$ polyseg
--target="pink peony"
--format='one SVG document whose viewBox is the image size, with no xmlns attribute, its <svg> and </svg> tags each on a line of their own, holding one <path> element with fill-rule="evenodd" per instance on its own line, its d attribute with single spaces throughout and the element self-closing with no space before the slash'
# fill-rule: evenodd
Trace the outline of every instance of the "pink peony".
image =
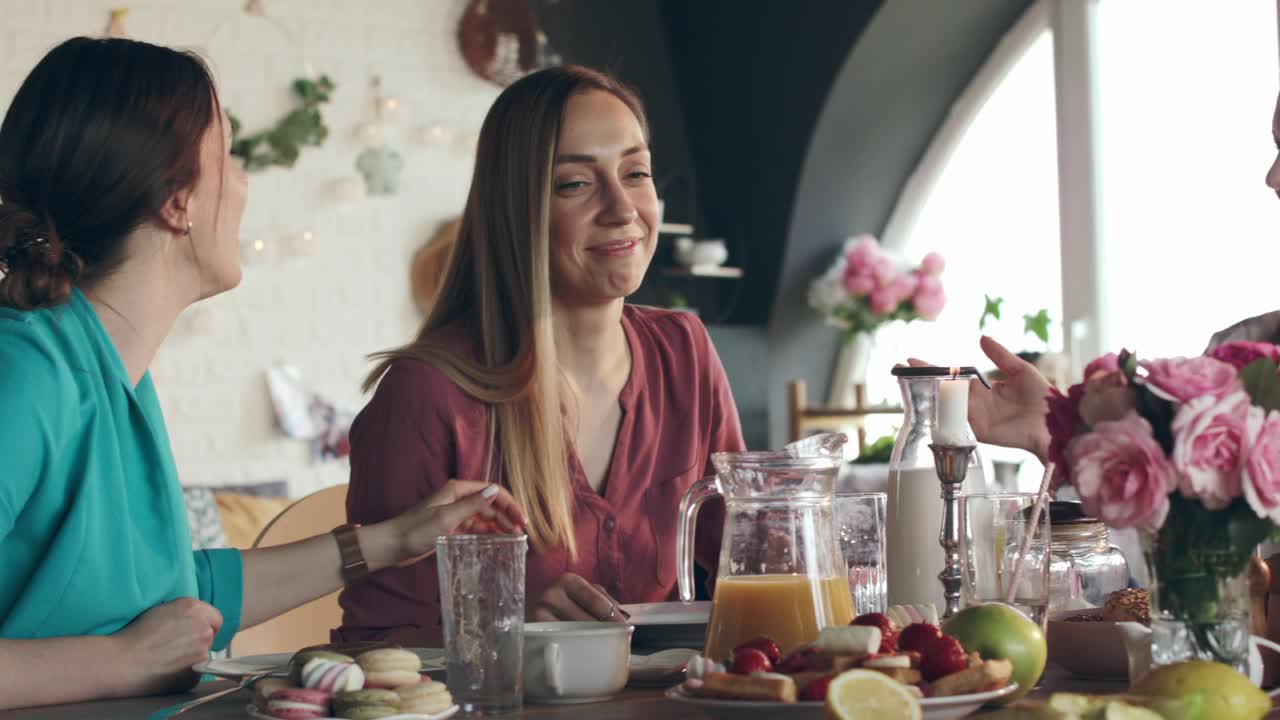
<svg viewBox="0 0 1280 720">
<path fill-rule="evenodd" d="M 1280 363 L 1280 347 L 1270 343 L 1240 341 L 1217 346 L 1206 354 L 1210 357 L 1225 362 L 1239 370 L 1259 359 L 1264 358 Z"/>
<path fill-rule="evenodd" d="M 861 297 L 866 295 L 872 291 L 875 287 L 875 281 L 869 274 L 854 272 L 851 265 L 846 271 L 843 279 L 845 287 L 849 294 L 855 297 Z"/>
<path fill-rule="evenodd" d="M 1079 405 L 1079 414 L 1084 423 L 1090 426 L 1094 426 L 1101 422 L 1119 420 L 1136 407 L 1136 397 L 1124 374 L 1118 371 L 1107 372 L 1099 370 L 1094 372 L 1084 384 L 1084 393 Z"/>
<path fill-rule="evenodd" d="M 1256 435 L 1264 419 L 1263 409 L 1251 405 L 1248 395 L 1243 390 L 1219 399 L 1207 394 L 1194 398 L 1180 408 L 1174 418 L 1171 429 L 1174 437 L 1173 463 L 1180 476 L 1178 484 L 1182 495 L 1190 499 L 1198 499 L 1210 510 L 1222 509 L 1241 494 L 1241 472 L 1247 446 Z"/>
<path fill-rule="evenodd" d="M 878 287 L 885 287 L 893 284 L 898 276 L 899 272 L 892 259 L 886 255 L 879 255 L 870 263 L 869 272 Z"/>
<path fill-rule="evenodd" d="M 1250 443 L 1241 478 L 1243 494 L 1249 505 L 1259 517 L 1269 518 L 1273 523 L 1280 523 L 1280 412 L 1272 410 L 1268 413 L 1262 423 L 1259 431 Z"/>
<path fill-rule="evenodd" d="M 935 320 L 946 305 L 946 296 L 940 288 L 933 292 L 917 292 L 913 299 L 913 307 L 922 319 L 929 321 Z"/>
<path fill-rule="evenodd" d="M 919 278 L 917 274 L 912 272 L 904 272 L 896 277 L 893 284 L 894 291 L 900 301 L 911 297 L 915 294 L 919 284 Z"/>
<path fill-rule="evenodd" d="M 1168 495 L 1176 486 L 1176 473 L 1153 436 L 1150 424 L 1134 411 L 1119 420 L 1102 422 L 1093 431 L 1073 439 L 1066 449 L 1066 459 L 1077 491 L 1087 512 L 1114 528 L 1134 527 L 1153 532 L 1162 525 L 1169 509 Z"/>
<path fill-rule="evenodd" d="M 846 245 L 846 259 L 850 268 L 860 273 L 869 269 L 873 260 L 881 255 L 879 246 L 875 238 L 869 235 L 864 234 L 850 240 Z"/>
<path fill-rule="evenodd" d="M 901 300 L 900 296 L 896 292 L 895 286 L 891 284 L 886 286 L 878 287 L 870 293 L 870 305 L 873 312 L 882 315 L 886 315 L 893 312 L 897 307 Z"/>
<path fill-rule="evenodd" d="M 1157 394 L 1175 402 L 1186 402 L 1204 395 L 1220 398 L 1243 389 L 1234 367 L 1224 362 L 1205 356 L 1190 358 L 1183 357 L 1145 361 L 1141 364 L 1149 372 L 1145 383 Z"/>
<path fill-rule="evenodd" d="M 1119 371 L 1119 361 L 1117 353 L 1108 353 L 1090 362 L 1085 368 L 1083 376 L 1086 380 L 1098 372 L 1114 373 Z"/>
<path fill-rule="evenodd" d="M 933 276 L 941 275 L 945 267 L 945 260 L 938 252 L 929 252 L 923 259 L 921 263 L 920 269 L 923 274 Z"/>
</svg>

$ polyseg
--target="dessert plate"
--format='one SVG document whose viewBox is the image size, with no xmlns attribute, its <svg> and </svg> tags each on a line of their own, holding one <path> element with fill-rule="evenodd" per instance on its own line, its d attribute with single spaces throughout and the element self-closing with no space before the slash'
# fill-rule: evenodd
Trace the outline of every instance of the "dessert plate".
<svg viewBox="0 0 1280 720">
<path fill-rule="evenodd" d="M 192 671 L 232 680 L 240 680 L 248 676 L 260 674 L 283 677 L 289 674 L 289 662 L 294 653 L 278 653 L 213 659 L 192 666 Z M 406 648 L 419 656 L 423 663 L 422 672 L 434 672 L 443 670 L 445 666 L 443 650 L 438 648 Z"/>
<path fill-rule="evenodd" d="M 687 693 L 681 684 L 666 691 L 665 696 L 674 701 L 694 705 L 714 719 L 756 718 L 774 720 L 820 720 L 825 717 L 824 702 L 805 702 L 787 703 L 733 700 L 697 697 Z M 1004 688 L 988 692 L 937 698 L 925 698 L 920 701 L 924 720 L 954 720 L 968 716 L 986 703 L 1003 698 L 1017 691 L 1017 683 L 1011 683 Z"/>
</svg>

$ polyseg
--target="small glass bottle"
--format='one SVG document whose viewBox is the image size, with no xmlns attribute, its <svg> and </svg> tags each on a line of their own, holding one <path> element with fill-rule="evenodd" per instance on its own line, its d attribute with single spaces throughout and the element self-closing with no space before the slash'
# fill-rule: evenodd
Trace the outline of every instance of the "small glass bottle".
<svg viewBox="0 0 1280 720">
<path fill-rule="evenodd" d="M 1126 559 L 1121 550 L 1110 543 L 1108 528 L 1098 519 L 1088 516 L 1079 502 L 1069 501 L 1053 501 L 1050 505 L 1051 522 L 1050 611 L 1076 610 L 1103 606 L 1109 594 L 1128 586 L 1129 570 Z"/>
</svg>

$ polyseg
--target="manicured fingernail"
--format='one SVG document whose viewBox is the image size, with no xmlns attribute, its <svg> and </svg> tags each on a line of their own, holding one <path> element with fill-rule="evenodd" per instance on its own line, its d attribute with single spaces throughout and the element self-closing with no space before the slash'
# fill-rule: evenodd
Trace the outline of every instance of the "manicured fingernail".
<svg viewBox="0 0 1280 720">
<path fill-rule="evenodd" d="M 481 496 L 485 498 L 490 498 L 496 495 L 499 491 L 498 485 L 488 485 L 485 489 L 481 491 Z"/>
</svg>

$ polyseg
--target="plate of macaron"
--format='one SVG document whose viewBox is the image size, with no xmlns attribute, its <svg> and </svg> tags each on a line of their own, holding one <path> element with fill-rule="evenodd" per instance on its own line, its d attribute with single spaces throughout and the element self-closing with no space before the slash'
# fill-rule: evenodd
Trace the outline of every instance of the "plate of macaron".
<svg viewBox="0 0 1280 720">
<path fill-rule="evenodd" d="M 283 666 L 268 666 L 268 656 L 259 656 L 256 662 L 271 674 L 256 680 L 252 686 L 253 698 L 246 711 L 250 717 L 280 720 L 311 720 L 320 718 L 419 720 L 444 720 L 459 711 L 446 686 L 424 674 L 422 654 L 431 654 L 400 647 L 383 645 L 374 647 L 326 646 L 305 649 L 293 654 Z M 248 657 L 240 660 L 247 665 Z"/>
</svg>

